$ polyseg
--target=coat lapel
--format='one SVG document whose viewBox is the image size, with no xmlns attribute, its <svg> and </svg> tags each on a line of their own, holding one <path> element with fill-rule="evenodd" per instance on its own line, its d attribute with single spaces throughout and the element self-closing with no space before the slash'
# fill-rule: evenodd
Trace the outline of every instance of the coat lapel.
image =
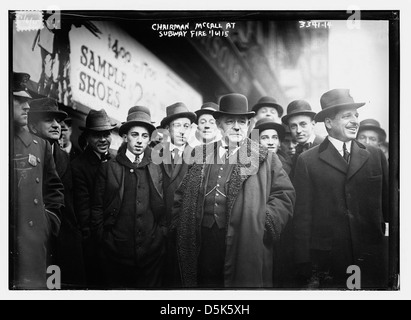
<svg viewBox="0 0 411 320">
<path fill-rule="evenodd" d="M 351 157 L 348 172 L 347 179 L 349 179 L 353 177 L 363 166 L 368 160 L 370 154 L 369 153 L 362 145 L 358 145 L 355 141 L 351 142 L 353 143 L 351 153 Z"/>
<path fill-rule="evenodd" d="M 23 143 L 27 148 L 31 145 L 32 141 L 35 140 L 31 134 L 25 129 L 24 128 L 17 132 L 16 134 Z"/>
<path fill-rule="evenodd" d="M 321 145 L 320 146 L 320 150 L 319 148 L 320 156 L 319 154 L 320 159 L 329 165 L 342 172 L 343 173 L 347 173 L 348 167 L 348 165 L 343 158 L 335 148 L 329 141 L 327 137 Z"/>
</svg>

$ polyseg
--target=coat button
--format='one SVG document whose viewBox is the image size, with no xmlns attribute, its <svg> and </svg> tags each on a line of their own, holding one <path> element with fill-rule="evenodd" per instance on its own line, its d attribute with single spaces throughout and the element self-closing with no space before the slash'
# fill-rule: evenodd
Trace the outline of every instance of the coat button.
<svg viewBox="0 0 411 320">
<path fill-rule="evenodd" d="M 133 173 L 134 171 L 134 169 L 130 169 L 130 173 Z"/>
<path fill-rule="evenodd" d="M 35 179 L 36 183 L 39 183 L 41 181 L 39 180 L 41 179 L 37 178 Z"/>
<path fill-rule="evenodd" d="M 29 223 L 28 223 L 30 227 L 33 227 L 34 224 L 33 221 L 29 221 Z"/>
<path fill-rule="evenodd" d="M 36 206 L 39 202 L 38 199 L 34 199 L 34 203 Z"/>
</svg>

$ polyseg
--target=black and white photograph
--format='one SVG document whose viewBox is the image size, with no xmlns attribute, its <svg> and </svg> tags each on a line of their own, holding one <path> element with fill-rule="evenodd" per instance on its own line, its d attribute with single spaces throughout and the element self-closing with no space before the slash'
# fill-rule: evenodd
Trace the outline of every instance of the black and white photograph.
<svg viewBox="0 0 411 320">
<path fill-rule="evenodd" d="M 7 235 L 7 289 L 10 294 L 57 291 L 71 293 L 164 293 L 172 296 L 208 293 L 247 292 L 261 296 L 282 292 L 314 294 L 359 291 L 388 294 L 401 291 L 400 216 L 400 23 L 404 17 L 396 5 L 389 9 L 370 9 L 353 4 L 333 10 L 260 9 L 154 10 L 95 8 L 91 10 L 57 7 L 8 9 L 8 211 L 4 229 Z"/>
</svg>

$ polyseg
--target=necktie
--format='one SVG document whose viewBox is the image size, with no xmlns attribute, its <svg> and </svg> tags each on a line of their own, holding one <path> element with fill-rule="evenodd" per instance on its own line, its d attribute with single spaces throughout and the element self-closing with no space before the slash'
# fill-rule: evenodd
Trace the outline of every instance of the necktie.
<svg viewBox="0 0 411 320">
<path fill-rule="evenodd" d="M 134 164 L 137 166 L 139 165 L 140 161 L 140 159 L 138 155 L 137 154 L 133 163 Z"/>
<path fill-rule="evenodd" d="M 298 155 L 310 149 L 311 147 L 311 143 L 305 143 L 304 145 L 300 144 L 299 143 L 296 147 L 296 152 Z"/>
<path fill-rule="evenodd" d="M 346 144 L 345 142 L 343 145 L 343 157 L 346 162 L 349 163 L 350 159 L 350 154 L 347 149 Z"/>
<path fill-rule="evenodd" d="M 173 151 L 173 164 L 179 164 L 180 158 L 180 150 L 177 148 L 176 147 Z"/>
</svg>

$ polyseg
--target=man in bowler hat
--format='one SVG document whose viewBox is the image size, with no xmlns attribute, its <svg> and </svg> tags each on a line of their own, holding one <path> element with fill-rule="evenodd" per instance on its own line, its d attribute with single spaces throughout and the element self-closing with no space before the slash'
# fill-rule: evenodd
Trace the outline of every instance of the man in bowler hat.
<svg viewBox="0 0 411 320">
<path fill-rule="evenodd" d="M 12 158 L 14 171 L 13 195 L 14 195 L 13 207 L 10 214 L 10 289 L 46 289 L 48 261 L 48 257 L 50 253 L 49 242 L 51 236 L 58 236 L 61 222 L 61 210 L 64 205 L 64 189 L 56 170 L 50 143 L 30 133 L 27 128 L 28 120 L 28 113 L 30 109 L 29 102 L 32 98 L 27 89 L 27 82 L 31 76 L 25 73 L 13 73 L 12 85 L 13 97 L 13 154 Z"/>
<path fill-rule="evenodd" d="M 382 129 L 380 124 L 377 120 L 371 119 L 367 119 L 360 122 L 360 125 L 357 137 L 357 139 L 361 144 L 371 145 L 375 147 L 380 147 L 380 145 L 386 141 L 387 134 L 384 129 Z"/>
<path fill-rule="evenodd" d="M 280 160 L 286 173 L 290 174 L 292 166 L 292 161 L 290 157 L 286 153 L 281 150 L 281 144 L 285 137 L 285 128 L 280 124 L 275 122 L 269 118 L 264 118 L 256 122 L 255 130 L 257 130 L 259 134 L 259 143 L 264 146 L 268 148 L 269 151 L 276 153 Z"/>
<path fill-rule="evenodd" d="M 201 146 L 196 149 L 194 163 L 176 193 L 172 226 L 177 232 L 177 247 L 183 287 L 221 288 L 242 287 L 272 287 L 273 253 L 274 242 L 278 240 L 283 229 L 292 214 L 295 200 L 295 191 L 277 156 L 266 148 L 247 138 L 249 120 L 255 113 L 248 111 L 248 102 L 245 96 L 238 94 L 228 94 L 221 98 L 218 111 L 213 113 L 224 139 L 210 145 L 205 155 L 200 153 L 204 150 Z"/>
<path fill-rule="evenodd" d="M 103 258 L 102 262 L 107 283 L 110 288 L 142 288 L 161 287 L 165 255 L 165 208 L 162 189 L 162 172 L 160 166 L 155 164 L 151 160 L 151 150 L 148 146 L 152 132 L 156 129 L 152 124 L 149 108 L 141 106 L 135 106 L 128 111 L 127 121 L 119 128 L 119 135 L 125 140 L 115 158 L 102 165 L 96 178 L 95 193 L 92 210 L 92 229 L 101 244 Z"/>
<path fill-rule="evenodd" d="M 82 234 L 83 242 L 84 259 L 85 265 L 87 286 L 95 288 L 102 285 L 103 277 L 102 271 L 98 263 L 99 255 L 97 243 L 91 236 L 91 210 L 92 200 L 94 193 L 94 186 L 97 173 L 99 168 L 102 163 L 106 162 L 113 156 L 110 151 L 111 139 L 111 133 L 116 125 L 112 123 L 105 110 L 103 109 L 97 111 L 91 109 L 87 117 L 85 126 L 80 126 L 87 141 L 87 146 L 84 152 L 71 162 L 74 187 L 74 205 L 75 211 Z"/>
<path fill-rule="evenodd" d="M 282 122 L 289 127 L 290 130 L 293 137 L 297 143 L 295 155 L 293 159 L 294 167 L 298 157 L 302 152 L 306 151 L 315 146 L 320 144 L 323 140 L 321 137 L 316 136 L 315 131 L 314 133 L 315 122 L 314 118 L 316 114 L 312 109 L 310 105 L 307 101 L 303 100 L 295 100 L 290 103 L 287 108 L 287 114 L 282 118 Z"/>
<path fill-rule="evenodd" d="M 190 146 L 194 148 L 195 147 L 202 144 L 205 144 L 214 142 L 221 138 L 220 132 L 217 127 L 214 117 L 212 116 L 213 112 L 218 110 L 218 105 L 212 102 L 205 102 L 199 110 L 195 111 L 197 118 L 195 122 L 197 126 L 197 129 L 195 133 L 195 138 L 193 142 L 189 142 Z"/>
<path fill-rule="evenodd" d="M 71 168 L 69 155 L 60 148 L 59 139 L 60 139 L 62 130 L 61 123 L 67 116 L 66 112 L 59 110 L 57 101 L 51 98 L 42 98 L 30 101 L 29 122 L 29 128 L 32 133 L 48 141 L 52 147 L 52 152 L 56 167 L 56 170 L 64 186 L 64 195 L 65 205 L 62 211 L 61 227 L 59 235 L 53 244 L 53 260 L 55 264 L 59 266 L 62 272 L 62 284 L 68 288 L 75 286 L 83 285 L 85 280 L 81 236 L 80 231 L 74 211 L 73 202 L 73 185 Z"/>
<path fill-rule="evenodd" d="M 359 129 L 358 110 L 366 103 L 356 103 L 347 89 L 333 89 L 323 94 L 320 100 L 322 110 L 315 117 L 316 122 L 324 122 L 328 135 L 321 145 L 315 147 L 300 155 L 297 162 L 294 183 L 297 194 L 297 200 L 293 222 L 294 228 L 295 260 L 301 284 L 322 288 L 347 288 L 347 279 L 352 274 L 346 274 L 349 266 L 359 266 L 361 282 L 360 288 L 387 288 L 387 239 L 385 235 L 385 228 L 388 221 L 388 204 L 387 165 L 385 157 L 381 150 L 371 146 L 365 146 L 355 140 Z"/>
<path fill-rule="evenodd" d="M 166 108 L 166 116 L 161 122 L 161 127 L 167 130 L 169 137 L 165 137 L 162 143 L 157 145 L 154 149 L 154 162 L 160 165 L 163 171 L 163 183 L 164 197 L 167 213 L 166 218 L 167 226 L 170 226 L 171 220 L 171 213 L 174 201 L 174 194 L 188 170 L 188 164 L 183 160 L 186 156 L 187 152 L 191 152 L 192 148 L 188 145 L 187 141 L 191 128 L 192 123 L 195 122 L 197 117 L 195 113 L 189 111 L 187 107 L 184 103 L 178 102 Z M 181 284 L 177 262 L 175 243 L 175 234 L 170 234 L 168 239 L 167 248 L 167 267 L 165 277 L 165 286 L 170 287 L 179 287 Z"/>
</svg>

